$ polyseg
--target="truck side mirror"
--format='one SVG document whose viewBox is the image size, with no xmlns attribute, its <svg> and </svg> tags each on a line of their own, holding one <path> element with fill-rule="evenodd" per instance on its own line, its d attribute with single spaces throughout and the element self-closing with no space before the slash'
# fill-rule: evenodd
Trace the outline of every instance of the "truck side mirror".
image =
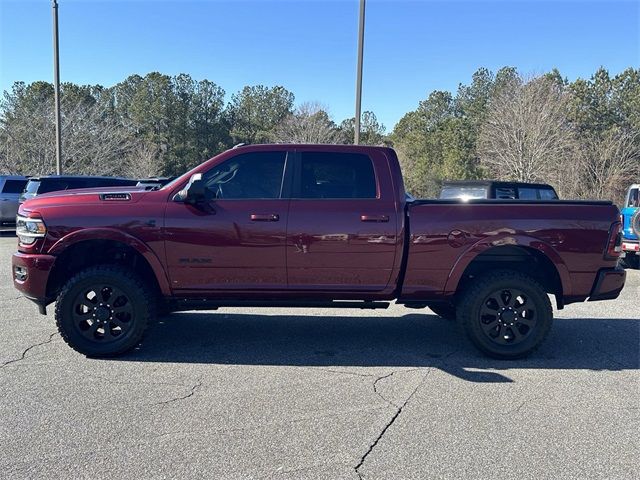
<svg viewBox="0 0 640 480">
<path fill-rule="evenodd" d="M 196 173 L 191 177 L 189 182 L 184 189 L 179 192 L 178 196 L 180 200 L 192 205 L 201 205 L 209 201 L 212 197 L 211 193 L 208 189 L 203 179 L 201 173 Z"/>
</svg>

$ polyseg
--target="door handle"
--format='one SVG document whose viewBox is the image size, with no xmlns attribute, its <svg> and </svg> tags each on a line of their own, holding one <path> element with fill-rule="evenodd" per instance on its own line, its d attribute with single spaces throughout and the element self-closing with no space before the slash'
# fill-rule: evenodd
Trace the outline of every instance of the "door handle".
<svg viewBox="0 0 640 480">
<path fill-rule="evenodd" d="M 361 215 L 361 221 L 364 222 L 376 222 L 380 223 L 389 221 L 389 216 L 387 215 Z"/>
<path fill-rule="evenodd" d="M 250 217 L 251 221 L 270 221 L 272 222 L 279 221 L 279 215 L 277 214 L 251 214 Z"/>
</svg>

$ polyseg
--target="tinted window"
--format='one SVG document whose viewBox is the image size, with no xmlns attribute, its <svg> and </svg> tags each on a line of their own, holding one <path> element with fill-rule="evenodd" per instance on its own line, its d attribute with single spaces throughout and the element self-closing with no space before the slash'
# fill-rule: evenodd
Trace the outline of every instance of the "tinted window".
<svg viewBox="0 0 640 480">
<path fill-rule="evenodd" d="M 519 199 L 526 200 L 537 200 L 538 198 L 538 190 L 535 188 L 519 187 L 518 190 L 519 195 Z"/>
<path fill-rule="evenodd" d="M 640 193 L 639 189 L 631 189 L 629 193 L 629 198 L 627 203 L 627 207 L 639 207 L 640 205 Z"/>
<path fill-rule="evenodd" d="M 376 198 L 377 194 L 376 180 L 372 163 L 368 156 L 361 154 L 314 152 L 302 153 L 300 193 L 300 198 L 321 198 L 330 199 L 353 198 Z"/>
<path fill-rule="evenodd" d="M 23 190 L 27 182 L 26 180 L 6 180 L 3 188 L 2 193 L 18 194 L 22 193 Z"/>
<path fill-rule="evenodd" d="M 40 186 L 37 190 L 37 194 L 42 194 L 57 191 L 65 190 L 69 188 L 67 180 L 55 179 L 44 179 L 40 181 Z"/>
<path fill-rule="evenodd" d="M 66 185 L 65 189 L 78 189 L 85 188 L 93 186 L 90 180 L 88 179 L 69 179 L 65 181 Z"/>
<path fill-rule="evenodd" d="M 496 198 L 499 199 L 516 199 L 516 195 L 515 188 L 511 187 L 496 187 Z"/>
<path fill-rule="evenodd" d="M 209 170 L 203 177 L 208 188 L 214 192 L 217 198 L 228 199 L 275 198 L 280 198 L 285 162 L 286 152 L 255 152 L 238 155 Z"/>
<path fill-rule="evenodd" d="M 464 200 L 473 199 L 487 199 L 487 187 L 475 186 L 444 186 L 440 194 L 440 199 L 454 199 L 459 198 Z"/>
<path fill-rule="evenodd" d="M 558 197 L 556 193 L 553 189 L 544 188 L 539 190 L 539 195 L 540 199 L 545 200 L 554 200 L 558 199 Z"/>
</svg>

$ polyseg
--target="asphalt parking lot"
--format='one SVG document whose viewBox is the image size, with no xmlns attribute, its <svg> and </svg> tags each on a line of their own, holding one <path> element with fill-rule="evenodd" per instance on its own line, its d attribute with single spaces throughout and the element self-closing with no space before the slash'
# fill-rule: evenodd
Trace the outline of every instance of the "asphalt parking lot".
<svg viewBox="0 0 640 480">
<path fill-rule="evenodd" d="M 56 332 L 52 316 L 38 316 L 36 307 L 17 293 L 10 282 L 10 256 L 17 242 L 6 235 L 0 239 L 0 478 L 93 478 L 364 479 L 452 478 L 479 479 L 635 479 L 640 468 L 640 271 L 629 272 L 627 286 L 617 301 L 572 305 L 559 313 L 547 343 L 530 359 L 512 362 L 485 359 L 460 337 L 454 325 L 429 314 L 394 306 L 386 311 L 279 309 L 227 309 L 212 313 L 175 313 L 152 327 L 138 351 L 110 361 L 88 359 L 67 348 Z"/>
</svg>

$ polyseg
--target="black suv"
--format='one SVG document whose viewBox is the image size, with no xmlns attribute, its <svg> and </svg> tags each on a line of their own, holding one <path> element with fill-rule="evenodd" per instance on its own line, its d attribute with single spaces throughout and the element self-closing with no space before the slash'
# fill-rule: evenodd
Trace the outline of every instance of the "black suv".
<svg viewBox="0 0 640 480">
<path fill-rule="evenodd" d="M 544 200 L 556 200 L 559 198 L 553 187 L 547 184 L 484 180 L 472 180 L 468 181 L 447 181 L 443 182 L 439 199 L 455 199 L 460 198 L 464 200 L 479 199 Z"/>
<path fill-rule="evenodd" d="M 20 203 L 41 194 L 57 191 L 76 189 L 100 187 L 133 186 L 137 186 L 138 180 L 132 179 L 112 177 L 90 176 L 53 176 L 48 176 L 34 177 L 30 178 L 20 198 Z"/>
</svg>

